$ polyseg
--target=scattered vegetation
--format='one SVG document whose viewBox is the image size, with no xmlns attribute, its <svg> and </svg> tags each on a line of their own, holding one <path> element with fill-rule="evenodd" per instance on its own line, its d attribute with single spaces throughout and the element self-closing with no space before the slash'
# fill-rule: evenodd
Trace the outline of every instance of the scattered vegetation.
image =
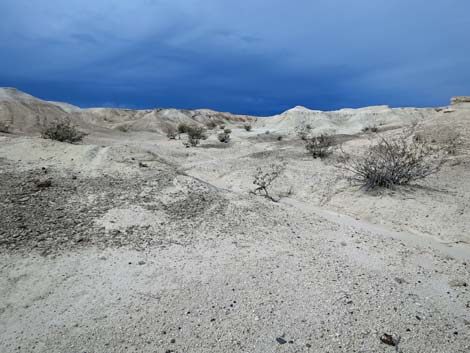
<svg viewBox="0 0 470 353">
<path fill-rule="evenodd" d="M 230 140 L 231 129 L 226 128 L 225 130 L 224 128 L 224 132 L 218 134 L 217 137 L 220 142 L 224 143 L 228 143 Z"/>
<path fill-rule="evenodd" d="M 379 129 L 378 128 L 376 125 L 371 125 L 369 126 L 365 126 L 362 130 L 363 133 L 367 133 L 371 132 L 373 133 L 377 133 Z"/>
<path fill-rule="evenodd" d="M 415 133 L 414 127 L 401 134 L 393 137 L 379 137 L 378 141 L 369 146 L 366 152 L 361 156 L 354 158 L 343 153 L 342 160 L 343 163 L 342 168 L 350 172 L 351 174 L 350 180 L 361 185 L 367 190 L 374 189 L 379 187 L 392 188 L 397 185 L 405 185 L 417 180 L 422 179 L 439 171 L 445 161 L 445 157 L 447 150 L 445 146 L 433 144 L 432 142 L 422 136 Z"/>
<path fill-rule="evenodd" d="M 247 124 L 243 124 L 245 125 L 243 126 L 245 130 L 249 132 L 250 131 L 252 130 L 252 125 L 248 123 L 245 123 Z"/>
<path fill-rule="evenodd" d="M 86 135 L 86 133 L 80 131 L 74 126 L 69 122 L 55 122 L 43 128 L 41 135 L 42 138 L 54 140 L 62 142 L 75 143 L 80 142 Z"/>
<path fill-rule="evenodd" d="M 280 201 L 270 195 L 269 190 L 274 181 L 284 172 L 285 168 L 285 164 L 271 164 L 267 171 L 262 169 L 261 167 L 258 167 L 256 173 L 253 183 L 256 187 L 254 191 L 251 192 L 254 194 L 259 194 L 266 197 L 275 202 Z"/>
<path fill-rule="evenodd" d="M 456 155 L 463 144 L 463 138 L 461 133 L 457 131 L 449 131 L 444 137 L 444 141 L 442 141 L 445 151 L 450 155 Z"/>
<path fill-rule="evenodd" d="M 224 130 L 225 129 L 225 125 L 223 124 L 222 123 L 219 127 L 219 129 Z"/>
<path fill-rule="evenodd" d="M 4 133 L 8 133 L 10 130 L 10 125 L 8 123 L 1 121 L 0 122 L 0 132 Z"/>
<path fill-rule="evenodd" d="M 163 130 L 168 138 L 168 139 L 173 140 L 174 140 L 178 137 L 179 133 L 178 134 L 178 129 L 171 125 L 167 125 Z"/>
<path fill-rule="evenodd" d="M 177 127 L 177 130 L 178 134 L 182 134 L 187 133 L 189 127 L 188 124 L 184 123 L 179 123 Z"/>
<path fill-rule="evenodd" d="M 311 131 L 312 128 L 310 124 L 302 124 L 296 128 L 296 133 L 299 138 L 304 141 L 305 141 L 309 138 Z"/>
<path fill-rule="evenodd" d="M 186 147 L 195 147 L 199 145 L 201 140 L 205 140 L 207 139 L 206 130 L 205 128 L 198 126 L 192 126 L 188 125 L 186 129 L 187 137 L 187 141 L 183 143 Z"/>
<path fill-rule="evenodd" d="M 206 125 L 207 129 L 212 130 L 216 128 L 217 127 L 217 123 L 211 120 L 207 122 Z"/>
<path fill-rule="evenodd" d="M 129 126 L 127 125 L 121 125 L 117 127 L 117 131 L 118 130 L 122 132 L 128 132 L 129 130 Z"/>
<path fill-rule="evenodd" d="M 317 136 L 306 136 L 304 139 L 306 149 L 310 155 L 311 154 L 313 158 L 321 158 L 321 159 L 325 158 L 331 154 L 333 145 L 335 141 L 333 135 L 323 134 Z"/>
</svg>

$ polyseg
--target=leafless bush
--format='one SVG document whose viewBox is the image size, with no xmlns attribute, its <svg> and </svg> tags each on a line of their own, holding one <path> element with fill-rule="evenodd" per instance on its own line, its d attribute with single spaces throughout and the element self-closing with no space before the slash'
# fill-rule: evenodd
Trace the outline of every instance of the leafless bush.
<svg viewBox="0 0 470 353">
<path fill-rule="evenodd" d="M 446 152 L 450 155 L 456 155 L 463 144 L 463 138 L 461 134 L 457 131 L 452 131 L 447 134 L 442 142 L 442 145 Z"/>
<path fill-rule="evenodd" d="M 230 140 L 231 129 L 226 129 L 228 128 L 224 129 L 224 132 L 218 134 L 217 137 L 220 142 L 224 143 L 228 143 Z"/>
<path fill-rule="evenodd" d="M 178 129 L 171 125 L 167 125 L 163 130 L 168 138 L 168 139 L 173 140 L 175 140 L 178 135 Z"/>
<path fill-rule="evenodd" d="M 201 140 L 205 140 L 207 139 L 206 130 L 205 128 L 198 126 L 187 126 L 187 128 L 186 132 L 188 137 L 186 142 L 183 144 L 187 147 L 195 147 L 199 144 Z"/>
<path fill-rule="evenodd" d="M 296 131 L 297 136 L 302 140 L 305 141 L 307 140 L 311 132 L 312 127 L 311 126 L 310 124 L 301 124 L 295 129 Z"/>
<path fill-rule="evenodd" d="M 10 131 L 10 125 L 8 123 L 1 121 L 0 122 L 0 132 L 7 133 Z"/>
<path fill-rule="evenodd" d="M 280 201 L 273 197 L 269 194 L 269 190 L 273 182 L 284 172 L 285 168 L 285 164 L 274 164 L 274 163 L 269 166 L 268 170 L 264 170 L 260 167 L 257 168 L 256 174 L 253 183 L 256 187 L 252 193 L 262 195 L 266 197 L 275 202 Z"/>
<path fill-rule="evenodd" d="M 313 158 L 325 158 L 330 155 L 332 151 L 332 147 L 334 143 L 334 137 L 326 134 L 322 134 L 318 136 L 309 137 L 307 136 L 304 140 L 306 149 L 310 155 L 311 154 Z"/>
<path fill-rule="evenodd" d="M 83 137 L 85 137 L 86 133 L 81 132 L 74 126 L 69 122 L 55 122 L 43 128 L 41 135 L 42 138 L 54 140 L 62 142 L 75 143 L 82 141 Z"/>
<path fill-rule="evenodd" d="M 207 122 L 206 125 L 207 129 L 212 130 L 216 128 L 217 127 L 217 123 L 214 121 L 211 120 Z"/>
<path fill-rule="evenodd" d="M 129 130 L 129 126 L 127 125 L 121 125 L 117 127 L 117 131 L 118 130 L 122 132 L 128 132 Z"/>
<path fill-rule="evenodd" d="M 416 135 L 413 128 L 395 137 L 379 137 L 377 142 L 370 145 L 365 153 L 358 157 L 352 157 L 343 153 L 342 163 L 342 168 L 351 173 L 350 180 L 361 185 L 367 190 L 380 187 L 391 188 L 397 185 L 405 185 L 417 180 L 422 179 L 439 171 L 445 160 L 446 149 L 443 146 L 434 144 L 420 135 Z"/>
<path fill-rule="evenodd" d="M 177 127 L 177 130 L 178 134 L 182 134 L 187 133 L 189 127 L 188 124 L 184 123 L 179 123 Z"/>
<path fill-rule="evenodd" d="M 245 124 L 243 125 L 245 126 L 243 126 L 245 130 L 249 132 L 250 131 L 252 130 L 252 125 L 247 123 Z"/>
</svg>

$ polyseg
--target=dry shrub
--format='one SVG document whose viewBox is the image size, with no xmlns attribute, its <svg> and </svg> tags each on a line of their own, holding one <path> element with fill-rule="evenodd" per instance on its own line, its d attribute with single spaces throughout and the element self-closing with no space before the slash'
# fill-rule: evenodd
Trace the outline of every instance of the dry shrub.
<svg viewBox="0 0 470 353">
<path fill-rule="evenodd" d="M 332 152 L 332 148 L 334 144 L 334 137 L 330 135 L 326 134 L 322 134 L 318 136 L 309 137 L 309 136 L 305 137 L 304 141 L 306 145 L 305 146 L 308 153 L 312 155 L 313 158 L 320 158 L 322 159 L 328 157 Z"/>
<path fill-rule="evenodd" d="M 117 131 L 118 130 L 122 132 L 128 132 L 129 130 L 129 126 L 127 125 L 121 125 L 117 127 Z"/>
<path fill-rule="evenodd" d="M 198 126 L 187 126 L 186 132 L 187 134 L 187 141 L 183 144 L 187 147 L 195 147 L 199 144 L 201 140 L 205 140 L 207 139 L 206 130 L 205 128 Z"/>
<path fill-rule="evenodd" d="M 247 123 L 243 125 L 243 127 L 247 132 L 248 130 L 248 132 L 252 130 L 252 125 Z"/>
<path fill-rule="evenodd" d="M 363 133 L 367 133 L 371 132 L 373 133 L 377 133 L 379 129 L 378 128 L 376 125 L 371 125 L 369 126 L 365 126 L 362 130 Z"/>
<path fill-rule="evenodd" d="M 188 124 L 184 123 L 179 123 L 177 127 L 177 130 L 178 134 L 182 134 L 187 133 L 189 126 Z"/>
<path fill-rule="evenodd" d="M 209 120 L 211 121 L 206 122 L 206 124 L 205 124 L 207 128 L 207 129 L 212 130 L 216 128 L 217 127 L 217 123 L 215 121 Z"/>
<path fill-rule="evenodd" d="M 306 141 L 310 134 L 312 128 L 310 124 L 302 124 L 298 126 L 297 126 L 295 130 L 297 135 L 301 140 Z"/>
<path fill-rule="evenodd" d="M 220 142 L 224 143 L 228 143 L 230 140 L 231 129 L 226 128 L 225 130 L 224 128 L 224 132 L 218 134 L 217 137 Z"/>
<path fill-rule="evenodd" d="M 7 122 L 1 121 L 0 122 L 0 132 L 7 133 L 10 131 L 10 126 Z"/>
<path fill-rule="evenodd" d="M 253 183 L 256 187 L 252 193 L 257 194 L 261 194 L 266 197 L 275 202 L 279 201 L 274 198 L 269 194 L 269 190 L 273 182 L 284 172 L 285 168 L 285 164 L 281 163 L 272 163 L 268 168 L 268 170 L 264 170 L 260 167 L 257 168 L 255 177 Z"/>
<path fill-rule="evenodd" d="M 169 140 L 175 140 L 178 135 L 178 129 L 171 125 L 167 125 L 163 130 L 163 131 L 166 135 Z"/>
<path fill-rule="evenodd" d="M 44 127 L 41 133 L 41 137 L 45 139 L 49 139 L 62 142 L 75 143 L 80 142 L 87 134 L 78 130 L 76 127 L 69 122 L 56 122 Z"/>
<path fill-rule="evenodd" d="M 414 127 L 412 129 L 394 137 L 379 137 L 377 141 L 369 146 L 364 154 L 357 157 L 348 156 L 343 153 L 341 167 L 351 173 L 350 180 L 361 185 L 367 190 L 374 189 L 379 187 L 392 188 L 397 185 L 405 185 L 417 180 L 422 179 L 439 171 L 445 161 L 446 149 L 441 145 L 436 145 L 419 135 L 415 134 Z"/>
</svg>

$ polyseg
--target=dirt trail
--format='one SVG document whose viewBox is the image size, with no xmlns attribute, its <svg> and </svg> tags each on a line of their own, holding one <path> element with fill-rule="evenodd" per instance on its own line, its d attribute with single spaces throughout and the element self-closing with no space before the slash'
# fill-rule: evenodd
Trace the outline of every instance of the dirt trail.
<svg viewBox="0 0 470 353">
<path fill-rule="evenodd" d="M 310 205 L 304 202 L 292 199 L 282 199 L 281 202 L 285 204 L 290 205 L 304 212 L 311 213 L 324 218 L 336 224 L 348 227 L 352 227 L 362 232 L 368 233 L 372 236 L 380 236 L 387 237 L 399 240 L 416 247 L 425 248 L 429 248 L 432 252 L 436 251 L 451 257 L 463 260 L 470 261 L 470 245 L 461 242 L 453 243 L 448 243 L 443 240 L 431 237 L 429 235 L 406 232 L 399 232 L 356 218 L 330 210 Z"/>
</svg>

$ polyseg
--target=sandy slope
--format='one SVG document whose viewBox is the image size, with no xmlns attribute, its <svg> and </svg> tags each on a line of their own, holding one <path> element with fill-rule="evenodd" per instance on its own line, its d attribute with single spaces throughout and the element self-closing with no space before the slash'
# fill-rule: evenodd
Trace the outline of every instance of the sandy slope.
<svg viewBox="0 0 470 353">
<path fill-rule="evenodd" d="M 112 129 L 118 123 L 142 124 L 142 129 L 164 123 L 166 111 L 133 112 L 94 110 L 93 120 L 86 121 L 87 126 L 100 126 L 79 145 L 70 145 L 17 134 L 0 134 L 0 352 L 395 352 L 395 348 L 380 342 L 384 332 L 400 338 L 397 352 L 468 352 L 470 348 L 470 237 L 470 176 L 469 148 L 470 109 L 461 105 L 438 111 L 378 107 L 322 113 L 297 108 L 274 118 L 259 118 L 250 133 L 241 128 L 244 119 L 207 114 L 230 123 L 233 131 L 230 145 L 218 143 L 215 130 L 200 147 L 188 149 L 178 140 L 169 141 L 159 132 L 131 130 L 126 133 Z M 417 185 L 386 192 L 366 193 L 344 181 L 333 159 L 322 161 L 306 156 L 302 143 L 292 135 L 285 136 L 304 120 L 319 130 L 325 127 L 346 135 L 344 149 L 361 151 L 371 136 L 359 133 L 361 126 L 381 121 L 381 134 L 391 134 L 412 119 L 421 119 L 426 132 L 438 138 L 451 128 L 458 128 L 466 142 L 441 172 Z M 256 168 L 285 160 L 286 171 L 272 191 L 277 195 L 284 195 L 279 204 L 249 193 Z M 169 120 L 202 118 L 193 112 L 173 111 Z M 51 178 L 52 187 L 36 188 L 36 179 Z"/>
</svg>

